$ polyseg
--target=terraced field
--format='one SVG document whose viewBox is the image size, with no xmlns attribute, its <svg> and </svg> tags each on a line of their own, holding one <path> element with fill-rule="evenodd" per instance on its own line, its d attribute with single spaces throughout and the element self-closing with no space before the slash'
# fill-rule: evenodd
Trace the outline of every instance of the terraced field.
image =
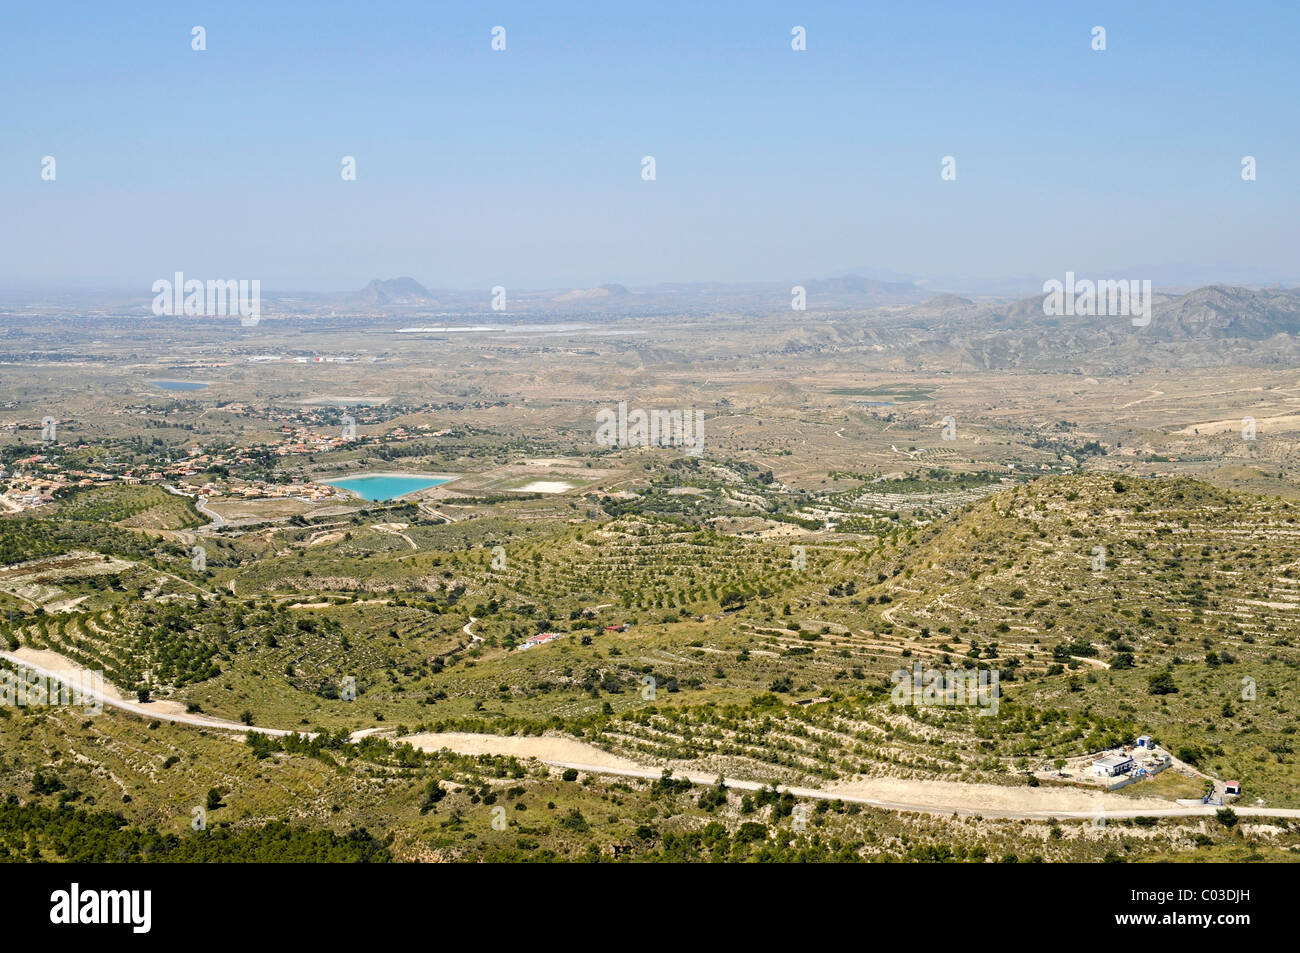
<svg viewBox="0 0 1300 953">
<path fill-rule="evenodd" d="M 132 528 L 162 530 L 184 530 L 204 525 L 209 521 L 196 510 L 193 499 L 172 493 L 157 485 L 115 485 L 77 489 L 59 499 L 56 510 L 60 517 L 73 520 L 113 523 Z"/>
<path fill-rule="evenodd" d="M 1247 636 L 1267 644 L 1294 627 L 1299 607 L 1300 559 L 1292 558 L 1300 533 L 1300 509 L 1283 501 L 1236 496 L 1188 481 L 1138 483 L 1093 477 L 1063 483 L 1055 481 L 1015 490 L 979 507 L 944 535 L 906 557 L 911 573 L 897 591 L 893 622 L 912 631 L 1002 633 L 1021 650 L 1046 640 L 1058 625 L 1069 625 L 1072 637 L 1093 640 L 1097 649 L 1125 640 L 1156 660 L 1167 660 L 1173 652 L 1162 636 L 1213 636 L 1217 647 L 1241 651 Z"/>
<path fill-rule="evenodd" d="M 816 787 L 884 779 L 1026 785 L 1032 771 L 1148 733 L 1211 776 L 1248 778 L 1253 797 L 1275 807 L 1296 804 L 1293 760 L 1296 581 L 1296 505 L 1219 490 L 1201 483 L 1092 476 L 1047 477 L 982 495 L 950 517 L 906 516 L 872 532 L 804 531 L 792 540 L 719 532 L 712 517 L 583 507 L 584 518 L 528 518 L 535 501 L 462 507 L 453 523 L 406 505 L 221 533 L 210 539 L 207 569 L 193 572 L 185 545 L 159 539 L 133 558 L 68 547 L 84 535 L 65 529 L 65 555 L 0 569 L 0 594 L 40 584 L 52 591 L 28 602 L 11 594 L 16 617 L 2 626 L 9 643 L 56 651 L 78 664 L 101 670 L 123 690 L 176 701 L 211 716 L 263 725 L 334 731 L 560 733 L 644 765 Z M 891 702 L 891 673 L 917 665 L 998 671 L 1002 696 L 994 716 L 977 707 L 917 707 Z M 524 652 L 524 641 L 544 631 L 557 637 Z M 650 500 L 681 485 L 671 479 L 650 490 Z"/>
</svg>

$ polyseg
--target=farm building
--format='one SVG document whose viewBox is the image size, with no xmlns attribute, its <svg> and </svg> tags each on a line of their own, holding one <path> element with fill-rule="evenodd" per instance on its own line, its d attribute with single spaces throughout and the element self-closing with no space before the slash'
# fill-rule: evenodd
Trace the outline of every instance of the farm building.
<svg viewBox="0 0 1300 953">
<path fill-rule="evenodd" d="M 1110 754 L 1093 761 L 1091 769 L 1094 774 L 1105 777 L 1111 777 L 1131 771 L 1134 766 L 1134 761 L 1131 756 L 1124 754 Z"/>
<path fill-rule="evenodd" d="M 561 635 L 563 633 L 549 632 L 544 632 L 526 639 L 519 649 L 525 649 L 548 643 Z"/>
</svg>

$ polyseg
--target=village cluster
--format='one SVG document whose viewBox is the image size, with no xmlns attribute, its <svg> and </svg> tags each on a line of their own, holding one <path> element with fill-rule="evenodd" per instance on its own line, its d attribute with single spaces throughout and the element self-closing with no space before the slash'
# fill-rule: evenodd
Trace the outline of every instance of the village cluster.
<svg viewBox="0 0 1300 953">
<path fill-rule="evenodd" d="M 166 460 L 132 464 L 113 461 L 111 455 L 90 467 L 71 467 L 62 462 L 63 451 L 90 452 L 90 444 L 49 442 L 51 449 L 16 458 L 7 467 L 0 461 L 0 512 L 16 513 L 50 504 L 62 493 L 74 489 L 122 483 L 126 485 L 163 484 L 207 473 L 263 465 L 266 458 L 329 453 L 368 443 L 403 443 L 418 437 L 448 437 L 456 433 L 448 429 L 395 427 L 381 435 L 363 437 L 341 428 L 330 434 L 310 427 L 282 425 L 280 437 L 269 442 L 252 444 L 238 449 L 207 450 L 197 444 L 186 451 L 182 460 L 171 459 L 176 451 L 170 451 Z M 222 477 L 193 488 L 209 499 L 224 496 L 252 499 L 297 499 L 310 502 L 348 499 L 350 495 L 326 484 L 302 481 L 288 483 L 252 478 Z M 251 411 L 239 404 L 222 408 L 230 412 Z"/>
</svg>

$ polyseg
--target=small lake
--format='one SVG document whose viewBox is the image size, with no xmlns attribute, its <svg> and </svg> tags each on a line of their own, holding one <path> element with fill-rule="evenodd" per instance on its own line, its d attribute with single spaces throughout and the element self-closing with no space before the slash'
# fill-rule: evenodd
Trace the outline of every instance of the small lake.
<svg viewBox="0 0 1300 953">
<path fill-rule="evenodd" d="M 209 386 L 209 384 L 201 382 L 169 381 L 151 381 L 153 385 L 165 390 L 180 391 L 191 391 L 203 389 Z"/>
<path fill-rule="evenodd" d="M 392 500 L 423 489 L 441 485 L 450 481 L 449 477 L 404 476 L 400 475 L 371 475 L 343 479 L 323 481 L 330 485 L 353 492 L 365 500 L 374 502 Z"/>
</svg>

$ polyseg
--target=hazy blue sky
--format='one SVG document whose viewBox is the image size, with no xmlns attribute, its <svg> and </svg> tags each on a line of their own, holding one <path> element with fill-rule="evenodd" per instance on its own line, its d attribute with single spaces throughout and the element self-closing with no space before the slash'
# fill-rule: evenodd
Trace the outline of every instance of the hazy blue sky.
<svg viewBox="0 0 1300 953">
<path fill-rule="evenodd" d="M 1049 276 L 1181 263 L 1260 280 L 1297 281 L 1300 228 L 1300 4 L 1293 2 L 754 3 L 439 3 L 95 2 L 62 4 L 4 3 L 0 24 L 0 289 L 143 288 L 179 269 L 196 278 L 261 278 L 265 289 L 354 290 L 371 278 L 408 274 L 433 287 L 545 287 L 703 280 L 799 280 L 866 266 L 922 276 Z M 1258 181 L 1242 182 L 1241 156 L 1257 157 Z M 807 52 L 791 51 L 792 26 L 807 27 Z M 957 181 L 940 180 L 942 156 L 957 157 Z M 356 156 L 357 181 L 340 179 L 342 156 Z M 641 156 L 656 157 L 657 181 L 641 180 Z M 1092 26 L 1107 28 L 1107 51 L 1091 50 Z M 505 26 L 508 50 L 492 52 L 490 30 Z M 192 26 L 206 27 L 206 52 L 191 50 Z M 41 160 L 56 157 L 57 181 L 41 181 Z"/>
</svg>

